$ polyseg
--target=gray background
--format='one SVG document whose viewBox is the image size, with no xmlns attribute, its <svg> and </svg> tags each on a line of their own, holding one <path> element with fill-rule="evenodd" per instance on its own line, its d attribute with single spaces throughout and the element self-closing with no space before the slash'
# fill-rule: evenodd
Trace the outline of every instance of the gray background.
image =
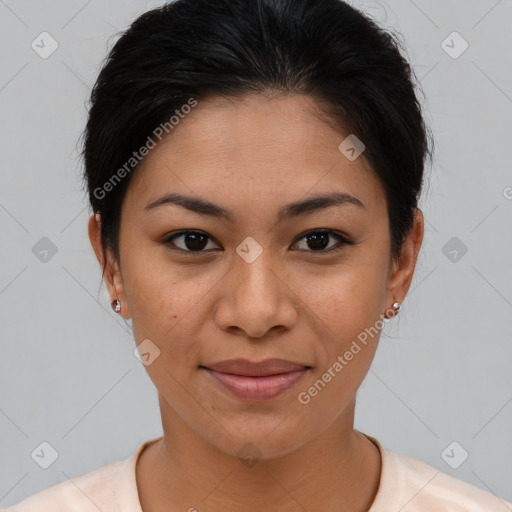
<svg viewBox="0 0 512 512">
<path fill-rule="evenodd" d="M 1 65 L 0 76 L 1 131 L 0 218 L 2 263 L 0 267 L 0 309 L 2 340 L 0 363 L 0 507 L 9 507 L 32 493 L 130 455 L 141 442 L 162 435 L 156 392 L 141 363 L 133 356 L 134 341 L 126 324 L 111 310 L 105 286 L 100 287 L 100 270 L 87 236 L 88 205 L 81 188 L 78 138 L 85 124 L 86 101 L 103 59 L 120 32 L 139 14 L 163 2 L 130 0 L 0 1 Z M 355 427 L 378 438 L 385 448 L 417 458 L 441 470 L 512 501 L 512 323 L 512 173 L 510 163 L 512 92 L 510 59 L 512 3 L 507 0 L 351 2 L 387 26 L 402 32 L 411 61 L 425 93 L 426 116 L 436 137 L 437 153 L 420 205 L 426 217 L 426 233 L 413 284 L 398 319 L 386 326 L 373 366 L 359 391 Z M 47 469 L 40 468 L 30 456 L 43 440 L 55 447 L 60 457 Z M 30 46 L 42 31 L 48 31 L 60 46 L 48 59 L 42 59 Z M 441 43 L 456 30 L 470 45 L 457 59 L 447 54 Z M 42 261 L 32 248 L 46 236 L 58 250 Z M 466 450 L 470 457 L 455 470 L 440 455 L 453 440 L 460 444 L 450 453 L 453 465 Z M 461 40 L 448 41 L 456 52 Z"/>
</svg>

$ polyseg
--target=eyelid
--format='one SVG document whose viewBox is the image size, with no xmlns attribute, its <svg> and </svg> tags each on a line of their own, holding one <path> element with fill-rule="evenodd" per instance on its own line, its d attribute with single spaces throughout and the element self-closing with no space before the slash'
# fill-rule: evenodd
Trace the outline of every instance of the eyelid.
<svg viewBox="0 0 512 512">
<path fill-rule="evenodd" d="M 205 250 L 197 251 L 192 251 L 183 249 L 176 247 L 173 241 L 176 238 L 189 234 L 197 234 L 204 235 L 211 241 L 220 246 L 220 245 L 215 239 L 215 238 L 206 232 L 201 230 L 191 229 L 187 229 L 185 230 L 181 230 L 164 237 L 161 243 L 165 245 L 171 246 L 171 249 L 182 253 L 197 254 L 207 254 L 210 252 Z"/>
<path fill-rule="evenodd" d="M 291 245 L 294 245 L 304 238 L 308 235 L 316 233 L 322 233 L 330 235 L 336 239 L 337 239 L 338 243 L 332 247 L 325 249 L 316 251 L 310 250 L 306 250 L 300 251 L 316 256 L 327 255 L 341 250 L 344 246 L 349 245 L 356 245 L 356 243 L 350 239 L 347 235 L 332 229 L 326 228 L 317 228 L 310 230 L 306 231 L 298 236 L 295 242 Z"/>
</svg>

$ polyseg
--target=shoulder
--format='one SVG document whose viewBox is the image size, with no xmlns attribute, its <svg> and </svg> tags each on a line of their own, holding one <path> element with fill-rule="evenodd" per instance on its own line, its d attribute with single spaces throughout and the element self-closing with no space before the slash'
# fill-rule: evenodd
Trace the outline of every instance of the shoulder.
<svg viewBox="0 0 512 512">
<path fill-rule="evenodd" d="M 438 512 L 512 512 L 512 504 L 489 492 L 483 490 L 462 480 L 449 475 L 421 461 L 408 456 L 386 450 L 378 443 L 382 458 L 382 470 L 380 486 L 370 512 L 382 512 L 394 509 L 404 512 L 430 512 L 434 510 Z"/>
<path fill-rule="evenodd" d="M 60 512 L 97 512 L 101 510 L 105 512 L 117 510 L 117 506 L 113 507 L 116 501 L 116 481 L 122 467 L 126 464 L 126 460 L 114 462 L 77 477 L 71 478 L 33 494 L 17 504 L 5 510 L 4 512 L 41 512 L 45 511 Z"/>
<path fill-rule="evenodd" d="M 393 454 L 396 460 L 396 465 L 407 477 L 406 487 L 415 493 L 411 498 L 411 510 L 425 510 L 435 505 L 438 512 L 444 511 L 479 512 L 494 510 L 507 510 L 507 505 L 512 512 L 512 505 L 493 494 L 462 480 L 449 475 L 419 460 L 403 455 Z M 404 512 L 409 510 L 406 506 Z"/>
</svg>

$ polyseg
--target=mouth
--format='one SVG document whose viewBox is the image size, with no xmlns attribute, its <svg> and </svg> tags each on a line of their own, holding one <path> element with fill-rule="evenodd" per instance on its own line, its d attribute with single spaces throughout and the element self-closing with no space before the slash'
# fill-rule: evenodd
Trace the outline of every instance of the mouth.
<svg viewBox="0 0 512 512">
<path fill-rule="evenodd" d="M 257 362 L 241 359 L 235 359 L 198 367 L 209 374 L 221 388 L 240 399 L 247 401 L 256 401 L 272 399 L 283 393 L 295 384 L 310 370 L 311 366 L 281 359 L 269 359 Z"/>
</svg>

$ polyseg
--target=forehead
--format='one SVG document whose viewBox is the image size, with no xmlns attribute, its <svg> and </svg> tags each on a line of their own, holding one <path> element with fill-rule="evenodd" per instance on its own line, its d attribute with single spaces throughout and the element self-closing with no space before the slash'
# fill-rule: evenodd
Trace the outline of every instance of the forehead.
<svg viewBox="0 0 512 512">
<path fill-rule="evenodd" d="M 286 203 L 308 195 L 328 192 L 332 190 L 343 191 L 355 196 L 371 208 L 381 211 L 385 201 L 384 192 L 379 181 L 362 156 L 352 162 L 339 150 L 339 146 L 349 134 L 343 132 L 327 119 L 319 104 L 309 96 L 290 94 L 279 94 L 271 97 L 255 93 L 231 99 L 217 97 L 201 101 L 189 114 L 183 116 L 173 129 L 144 159 L 137 170 L 124 200 L 137 209 L 143 209 L 149 201 L 164 193 L 178 190 L 230 204 L 232 208 L 256 201 L 261 208 L 274 203 Z"/>
</svg>

